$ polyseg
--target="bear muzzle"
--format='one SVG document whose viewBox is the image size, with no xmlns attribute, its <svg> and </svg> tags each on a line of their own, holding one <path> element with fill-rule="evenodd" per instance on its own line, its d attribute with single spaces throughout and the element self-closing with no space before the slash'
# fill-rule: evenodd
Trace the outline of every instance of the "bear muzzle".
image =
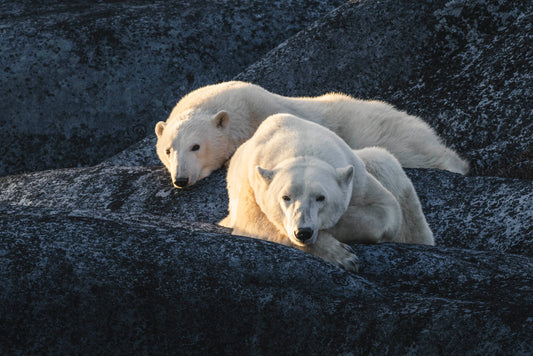
<svg viewBox="0 0 533 356">
<path fill-rule="evenodd" d="M 309 228 L 299 228 L 293 232 L 295 237 L 300 241 L 300 242 L 305 243 L 313 236 L 313 229 Z"/>
<path fill-rule="evenodd" d="M 173 181 L 173 185 L 177 188 L 184 188 L 188 185 L 189 181 L 189 179 L 187 178 L 177 178 Z"/>
</svg>

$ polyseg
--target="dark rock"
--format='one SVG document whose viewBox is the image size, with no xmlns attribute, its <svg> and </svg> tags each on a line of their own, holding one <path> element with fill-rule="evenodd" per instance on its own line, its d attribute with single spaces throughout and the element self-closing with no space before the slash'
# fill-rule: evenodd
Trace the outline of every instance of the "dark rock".
<svg viewBox="0 0 533 356">
<path fill-rule="evenodd" d="M 16 206 L 20 206 L 89 214 L 112 213 L 118 212 L 132 216 L 136 215 L 149 214 L 176 220 L 176 222 L 201 222 L 216 223 L 227 215 L 228 200 L 225 183 L 225 171 L 220 170 L 200 182 L 189 190 L 180 190 L 173 187 L 166 169 L 162 167 L 104 167 L 99 166 L 90 168 L 65 169 L 31 173 L 17 176 L 0 177 L 0 203 Z"/>
<path fill-rule="evenodd" d="M 379 99 L 392 103 L 398 108 L 421 117 L 435 129 L 445 142 L 471 161 L 471 175 L 496 176 L 533 179 L 533 55 L 533 2 L 500 1 L 420 1 L 411 2 L 371 1 L 350 2 L 330 13 L 325 18 L 289 39 L 233 79 L 253 82 L 281 95 L 302 96 L 320 95 L 327 92 L 338 91 L 366 99 Z M 137 163 L 154 162 L 153 151 L 145 149 L 153 142 L 148 139 L 138 147 Z"/>
<path fill-rule="evenodd" d="M 423 118 L 442 136 L 447 143 L 471 161 L 472 174 L 532 179 L 533 173 L 533 51 L 533 1 L 498 1 L 484 0 L 424 1 L 406 2 L 388 1 L 364 1 L 349 3 L 331 13 L 319 22 L 286 41 L 235 78 L 240 80 L 251 81 L 284 95 L 317 95 L 329 91 L 342 91 L 361 98 L 377 98 L 393 103 L 399 108 Z"/>
<path fill-rule="evenodd" d="M 437 245 L 479 250 L 506 252 L 533 257 L 533 182 L 529 180 L 508 179 L 493 177 L 464 177 L 460 175 L 443 171 L 420 170 L 408 169 L 407 174 L 411 179 L 420 198 L 427 221 L 435 235 Z"/>
<path fill-rule="evenodd" d="M 165 119 L 179 97 L 196 88 L 212 82 L 228 80 L 282 41 L 343 2 L 339 0 L 329 1 L 266 1 L 258 0 L 242 2 L 197 0 L 193 1 L 117 1 L 63 2 L 7 1 L 0 4 L 0 40 L 2 44 L 0 57 L 0 176 L 44 169 L 92 165 L 124 149 L 151 133 L 156 122 Z"/>
<path fill-rule="evenodd" d="M 531 5 L 526 2 L 497 1 L 399 2 L 386 0 L 349 3 L 283 44 L 239 76 L 286 95 L 312 95 L 336 89 L 358 96 L 383 98 L 428 120 L 449 143 L 473 161 L 473 175 L 466 177 L 442 171 L 408 169 L 437 242 L 435 247 L 393 244 L 353 246 L 361 259 L 361 273 L 352 274 L 296 249 L 249 238 L 229 235 L 227 229 L 213 225 L 228 213 L 223 169 L 188 190 L 173 189 L 167 172 L 157 160 L 153 135 L 97 166 L 46 171 L 0 178 L 0 354 L 416 354 L 529 355 L 533 353 L 533 188 L 531 177 L 531 158 L 525 150 L 531 130 L 531 89 L 526 79 L 531 72 L 531 49 L 524 46 L 530 37 Z M 110 9 L 117 3 L 127 13 L 153 8 L 145 2 L 75 3 L 54 7 L 49 20 L 62 15 L 56 9 Z M 9 7 L 17 17 L 28 1 Z M 479 138 L 469 129 L 480 126 Z M 526 62 L 512 59 L 521 54 Z"/>
<path fill-rule="evenodd" d="M 531 182 L 499 178 L 465 177 L 445 172 L 409 170 L 436 236 L 438 247 L 395 245 L 356 245 L 363 266 L 357 276 L 292 248 L 228 234 L 228 230 L 211 224 L 225 216 L 227 203 L 223 170 L 202 181 L 194 190 L 182 191 L 170 187 L 167 173 L 160 167 L 100 167 L 58 170 L 0 178 L 0 277 L 3 335 L 0 353 L 73 353 L 80 350 L 89 353 L 167 353 L 177 349 L 181 352 L 268 353 L 405 353 L 411 351 L 419 353 L 507 353 L 508 347 L 519 354 L 533 351 L 529 336 L 533 329 L 533 269 L 531 241 Z"/>
<path fill-rule="evenodd" d="M 533 330 L 533 266 L 531 259 L 518 255 L 405 245 L 357 246 L 364 265 L 360 275 L 351 274 L 300 251 L 263 241 L 185 229 L 151 215 L 132 223 L 127 213 L 124 222 L 119 214 L 83 217 L 52 213 L 41 208 L 20 209 L 1 205 L 0 209 L 2 237 L 0 241 L 1 329 L 0 353 L 4 354 L 65 353 L 111 354 L 212 353 L 245 354 L 267 353 L 297 354 L 384 354 L 427 353 L 526 354 L 533 351 L 530 335 Z"/>
<path fill-rule="evenodd" d="M 0 178 L 0 203 L 12 205 L 65 211 L 69 213 L 87 216 L 116 213 L 132 216 L 155 215 L 161 219 L 174 220 L 173 224 L 199 222 L 215 224 L 227 215 L 228 198 L 225 183 L 225 170 L 219 170 L 187 191 L 172 188 L 168 172 L 162 167 L 143 167 L 97 166 L 89 168 L 54 170 Z M 467 177 L 443 171 L 408 169 L 407 172 L 414 184 L 422 203 L 424 212 L 435 237 L 437 245 L 489 251 L 513 253 L 533 257 L 533 190 L 531 181 L 490 177 Z"/>
</svg>

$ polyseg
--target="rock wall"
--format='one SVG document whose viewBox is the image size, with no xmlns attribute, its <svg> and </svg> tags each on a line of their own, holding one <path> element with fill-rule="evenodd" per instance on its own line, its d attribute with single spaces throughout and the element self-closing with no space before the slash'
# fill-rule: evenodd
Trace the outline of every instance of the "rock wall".
<svg viewBox="0 0 533 356">
<path fill-rule="evenodd" d="M 450 1 L 379 2 L 375 1 L 354 2 L 328 14 L 324 19 L 289 39 L 235 78 L 243 80 L 252 80 L 265 87 L 289 95 L 305 95 L 320 94 L 326 91 L 343 91 L 362 98 L 377 98 L 393 103 L 399 108 L 422 117 L 453 147 L 471 161 L 473 175 L 502 176 L 531 179 L 533 175 L 533 72 L 533 6 L 530 2 L 514 1 L 477 1 L 456 0 Z"/>
<path fill-rule="evenodd" d="M 1 204 L 0 208 L 2 236 L 0 240 L 0 306 L 0 352 L 4 354 L 71 353 L 102 354 L 301 354 L 407 354 L 531 354 L 533 287 L 531 258 L 510 254 L 480 252 L 454 248 L 399 245 L 356 246 L 364 267 L 359 275 L 346 272 L 300 251 L 271 243 L 174 225 L 156 216 L 145 216 L 133 221 L 129 214 L 69 215 L 36 209 L 17 209 Z"/>
<path fill-rule="evenodd" d="M 44 169 L 94 165 L 152 133 L 156 122 L 164 119 L 181 96 L 194 89 L 212 82 L 230 79 L 279 43 L 341 4 L 343 0 L 325 1 L 275 1 L 253 0 L 236 3 L 231 1 L 78 1 L 65 3 L 60 1 L 5 1 L 0 4 L 0 98 L 0 176 Z"/>
<path fill-rule="evenodd" d="M 496 176 L 529 179 L 533 176 L 533 90 L 530 84 L 533 80 L 533 32 L 532 5 L 527 1 L 417 1 L 408 3 L 367 1 L 348 3 L 284 42 L 238 75 L 234 79 L 253 82 L 279 94 L 295 96 L 319 95 L 334 91 L 344 92 L 359 98 L 384 100 L 409 113 L 420 116 L 434 128 L 447 144 L 454 148 L 471 162 L 471 175 Z M 155 144 L 153 139 L 148 138 L 134 149 L 122 154 L 116 163 L 125 158 L 134 160 L 139 164 L 153 163 L 156 159 L 150 147 Z"/>
<path fill-rule="evenodd" d="M 156 159 L 154 134 L 98 165 L 0 177 L 0 354 L 75 353 L 100 354 L 419 354 L 528 355 L 533 353 L 533 197 L 531 150 L 531 78 L 533 59 L 530 45 L 533 3 L 513 1 L 364 1 L 346 3 L 278 46 L 237 76 L 286 95 L 313 95 L 335 90 L 366 98 L 381 98 L 426 119 L 446 140 L 472 162 L 473 172 L 467 177 L 441 171 L 408 169 L 437 242 L 435 247 L 395 244 L 353 245 L 361 260 L 361 272 L 349 273 L 301 251 L 268 242 L 230 235 L 227 230 L 214 224 L 228 213 L 223 169 L 186 191 L 172 189 L 169 175 Z M 56 5 L 52 12 L 37 18 L 54 20 L 76 5 L 81 14 L 118 5 L 123 13 L 146 13 L 146 24 L 159 23 L 152 10 L 162 3 L 107 3 Z M 8 6 L 19 21 L 23 18 L 19 11 L 30 3 Z M 146 100 L 157 100 L 150 93 L 144 93 Z M 169 79 L 173 89 L 182 84 Z M 131 120 L 130 113 L 114 108 Z M 287 12 L 296 3 L 287 1 Z"/>
</svg>

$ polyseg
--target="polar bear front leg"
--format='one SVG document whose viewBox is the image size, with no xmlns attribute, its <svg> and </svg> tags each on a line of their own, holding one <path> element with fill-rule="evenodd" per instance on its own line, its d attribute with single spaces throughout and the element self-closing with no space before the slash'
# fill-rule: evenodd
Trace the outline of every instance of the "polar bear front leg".
<svg viewBox="0 0 533 356">
<path fill-rule="evenodd" d="M 359 266 L 359 259 L 350 246 L 339 241 L 329 233 L 324 231 L 320 231 L 318 236 L 316 242 L 310 245 L 298 246 L 294 246 L 297 248 L 314 255 L 343 268 L 349 271 L 358 272 Z"/>
</svg>

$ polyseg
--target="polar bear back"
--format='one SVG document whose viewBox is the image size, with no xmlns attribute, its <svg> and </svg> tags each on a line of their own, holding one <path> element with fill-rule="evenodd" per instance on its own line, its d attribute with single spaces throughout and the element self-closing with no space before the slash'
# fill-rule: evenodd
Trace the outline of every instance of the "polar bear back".
<svg viewBox="0 0 533 356">
<path fill-rule="evenodd" d="M 339 168 L 351 165 L 364 169 L 364 163 L 354 155 L 350 147 L 334 133 L 328 129 L 315 123 L 305 120 L 289 114 L 278 114 L 270 117 L 260 125 L 255 135 L 249 141 L 254 148 L 250 151 L 254 156 L 252 160 L 254 165 L 259 165 L 264 168 L 273 169 L 281 162 L 302 156 L 310 156 L 325 161 L 335 168 Z"/>
</svg>

